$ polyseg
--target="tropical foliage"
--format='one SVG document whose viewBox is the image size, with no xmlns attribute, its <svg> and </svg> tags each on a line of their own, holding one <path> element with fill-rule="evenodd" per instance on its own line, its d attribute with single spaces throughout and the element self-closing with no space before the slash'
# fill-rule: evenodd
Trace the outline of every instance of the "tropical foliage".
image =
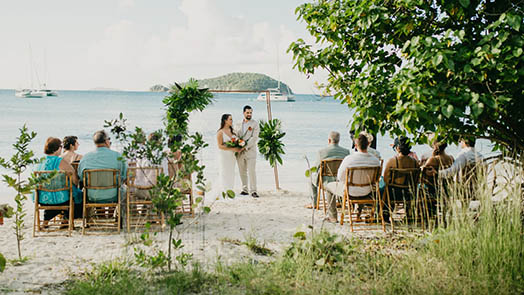
<svg viewBox="0 0 524 295">
<path fill-rule="evenodd" d="M 316 39 L 316 44 L 309 44 L 300 39 L 291 44 L 288 50 L 294 54 L 295 68 L 308 75 L 322 69 L 328 71 L 328 80 L 324 87 L 355 111 L 352 128 L 400 134 L 412 133 L 418 142 L 426 142 L 424 132 L 435 132 L 450 141 L 456 141 L 459 136 L 469 134 L 488 139 L 512 151 L 519 151 L 524 149 L 524 56 L 524 14 L 522 1 L 501 0 L 494 1 L 472 0 L 448 1 L 439 0 L 429 1 L 416 0 L 402 1 L 346 0 L 338 1 L 318 0 L 299 6 L 296 11 L 299 19 L 305 22 L 310 33 Z"/>
<path fill-rule="evenodd" d="M 11 172 L 7 174 L 3 174 L 3 180 L 9 187 L 13 188 L 16 192 L 15 200 L 16 204 L 16 208 L 14 212 L 14 227 L 17 243 L 19 260 L 22 260 L 21 246 L 21 242 L 24 238 L 23 234 L 24 224 L 24 218 L 26 214 L 24 207 L 24 203 L 27 199 L 27 195 L 29 195 L 38 183 L 42 181 L 41 179 L 31 176 L 27 179 L 22 178 L 23 173 L 31 166 L 39 162 L 39 158 L 34 157 L 34 152 L 27 147 L 37 134 L 29 131 L 25 124 L 20 130 L 20 135 L 12 146 L 15 152 L 10 159 L 5 159 L 0 157 L 0 165 Z"/>
<path fill-rule="evenodd" d="M 163 101 L 166 111 L 164 122 L 165 128 L 153 132 L 155 140 L 148 140 L 145 131 L 139 127 L 135 127 L 134 132 L 128 131 L 126 120 L 121 113 L 119 118 L 105 122 L 105 127 L 110 128 L 122 145 L 122 157 L 128 159 L 146 159 L 156 166 L 173 155 L 179 153 L 180 157 L 177 161 L 178 168 L 175 175 L 171 177 L 162 173 L 156 180 L 156 185 L 151 191 L 153 205 L 158 212 L 162 212 L 169 227 L 167 258 L 163 251 L 159 251 L 157 256 L 145 257 L 142 251 L 135 255 L 142 261 L 154 261 L 153 265 L 161 266 L 167 264 L 170 271 L 172 262 L 172 249 L 178 250 L 183 247 L 182 240 L 172 236 L 177 226 L 181 224 L 182 214 L 179 209 L 186 195 L 182 192 L 192 187 L 189 183 L 194 175 L 196 185 L 199 190 L 204 191 L 204 168 L 197 156 L 200 151 L 208 145 L 203 140 L 202 134 L 198 133 L 191 134 L 188 129 L 189 115 L 192 111 L 201 111 L 212 102 L 212 94 L 205 89 L 198 88 L 198 82 L 192 79 L 183 87 L 175 83 L 169 94 Z M 183 253 L 176 257 L 176 261 L 183 262 L 187 259 Z M 203 198 L 199 197 L 195 201 L 195 206 L 201 202 Z M 204 212 L 209 212 L 209 207 L 203 207 Z M 169 151 L 165 151 L 164 146 L 169 146 Z"/>
<path fill-rule="evenodd" d="M 275 167 L 277 164 L 277 162 L 282 165 L 282 155 L 285 153 L 283 149 L 284 148 L 284 144 L 282 140 L 286 133 L 281 131 L 281 123 L 279 119 L 272 119 L 267 122 L 261 121 L 259 125 L 260 129 L 258 145 L 259 151 L 269 163 L 271 167 Z"/>
</svg>

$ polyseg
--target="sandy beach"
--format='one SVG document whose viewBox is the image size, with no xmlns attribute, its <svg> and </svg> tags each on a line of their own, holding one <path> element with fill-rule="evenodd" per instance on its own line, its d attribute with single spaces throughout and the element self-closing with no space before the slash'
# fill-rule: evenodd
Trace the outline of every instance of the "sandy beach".
<svg viewBox="0 0 524 295">
<path fill-rule="evenodd" d="M 184 231 L 181 236 L 185 246 L 182 251 L 194 254 L 194 259 L 211 266 L 220 256 L 221 261 L 227 263 L 247 257 L 263 260 L 272 258 L 256 255 L 243 245 L 236 245 L 226 241 L 227 239 L 244 241 L 250 237 L 256 238 L 260 244 L 278 253 L 293 240 L 293 234 L 298 231 L 309 231 L 308 227 L 312 220 L 312 210 L 303 207 L 309 203 L 309 196 L 302 192 L 272 191 L 262 191 L 260 199 L 238 196 L 234 199 L 214 201 L 210 214 L 194 218 L 184 218 L 182 227 Z M 0 291 L 17 293 L 30 292 L 53 292 L 45 288 L 50 284 L 60 284 L 74 274 L 82 274 L 94 264 L 119 258 L 133 259 L 133 248 L 138 245 L 137 241 L 140 234 L 136 232 L 105 235 L 94 235 L 82 236 L 80 229 L 81 223 L 79 219 L 75 224 L 76 228 L 71 237 L 57 236 L 32 237 L 33 213 L 33 203 L 28 201 L 25 207 L 27 211 L 24 234 L 25 240 L 22 241 L 22 255 L 29 257 L 28 261 L 18 266 L 8 265 L 5 271 L 0 274 Z M 17 257 L 16 239 L 12 228 L 14 219 L 5 219 L 5 224 L 0 227 L 0 250 L 8 260 Z M 331 232 L 349 233 L 349 227 L 336 224 L 323 223 L 323 212 L 315 211 L 314 228 L 324 227 Z M 154 236 L 154 247 L 141 247 L 149 251 L 156 247 L 165 250 L 169 232 L 163 231 Z M 375 231 L 377 235 L 382 231 Z"/>
</svg>

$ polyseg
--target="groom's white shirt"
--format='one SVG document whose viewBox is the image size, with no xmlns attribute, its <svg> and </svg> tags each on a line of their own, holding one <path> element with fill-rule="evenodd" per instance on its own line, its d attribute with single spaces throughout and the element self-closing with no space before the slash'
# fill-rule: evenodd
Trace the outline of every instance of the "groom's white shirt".
<svg viewBox="0 0 524 295">
<path fill-rule="evenodd" d="M 256 154 L 256 150 L 259 133 L 259 125 L 257 121 L 253 119 L 248 121 L 242 120 L 242 122 L 235 125 L 235 133 L 241 138 L 247 141 L 246 153 L 252 154 Z"/>
</svg>

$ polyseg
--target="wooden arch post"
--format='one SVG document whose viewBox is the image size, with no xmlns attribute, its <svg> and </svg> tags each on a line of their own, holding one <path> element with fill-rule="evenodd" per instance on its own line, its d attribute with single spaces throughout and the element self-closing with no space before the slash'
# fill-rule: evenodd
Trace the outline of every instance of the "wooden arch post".
<svg viewBox="0 0 524 295">
<path fill-rule="evenodd" d="M 216 93 L 266 93 L 266 99 L 267 113 L 268 121 L 272 120 L 272 116 L 270 98 L 270 92 L 267 90 L 260 91 L 258 90 L 209 90 L 209 92 Z M 278 171 L 277 167 L 278 163 L 275 163 L 274 169 L 274 173 L 276 189 L 280 190 L 279 184 Z"/>
</svg>

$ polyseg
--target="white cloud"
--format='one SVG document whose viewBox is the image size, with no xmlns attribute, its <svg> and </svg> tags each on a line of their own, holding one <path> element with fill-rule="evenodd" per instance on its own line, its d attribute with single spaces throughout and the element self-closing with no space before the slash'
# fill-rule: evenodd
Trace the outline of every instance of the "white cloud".
<svg viewBox="0 0 524 295">
<path fill-rule="evenodd" d="M 284 25 L 277 26 L 266 22 L 253 23 L 242 17 L 228 15 L 216 6 L 216 1 L 208 0 L 183 0 L 179 8 L 185 19 L 184 25 L 171 25 L 165 34 L 154 33 L 147 35 L 139 31 L 135 24 L 127 20 L 120 21 L 106 28 L 103 37 L 91 45 L 88 51 L 89 61 L 92 65 L 140 70 L 155 72 L 156 78 L 161 71 L 170 82 L 175 76 L 176 71 L 178 75 L 176 79 L 186 79 L 190 77 L 205 77 L 204 73 L 208 73 L 207 77 L 240 70 L 265 73 L 277 79 L 277 48 L 281 79 L 292 83 L 313 84 L 306 80 L 304 76 L 291 68 L 292 58 L 286 51 L 290 43 L 299 37 Z M 302 87 L 299 91 L 311 92 L 311 87 Z M 118 4 L 134 2 L 121 0 Z M 181 74 L 181 68 L 186 71 Z"/>
<path fill-rule="evenodd" d="M 124 66 L 134 62 L 143 52 L 143 47 L 140 36 L 135 34 L 136 29 L 131 21 L 123 20 L 106 28 L 103 38 L 92 45 L 88 50 L 89 62 L 92 64 L 97 65 Z"/>
<path fill-rule="evenodd" d="M 135 4 L 134 0 L 118 0 L 118 7 L 121 8 L 130 8 L 135 7 Z"/>
</svg>

